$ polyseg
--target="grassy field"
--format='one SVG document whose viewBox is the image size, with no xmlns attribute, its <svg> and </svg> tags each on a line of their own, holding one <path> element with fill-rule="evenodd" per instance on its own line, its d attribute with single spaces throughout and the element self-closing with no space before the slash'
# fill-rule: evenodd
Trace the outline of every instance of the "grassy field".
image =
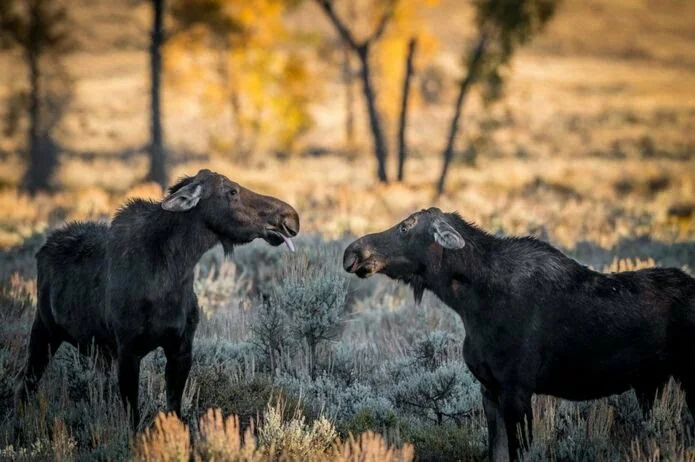
<svg viewBox="0 0 695 462">
<path fill-rule="evenodd" d="M 276 195 L 296 207 L 303 222 L 296 256 L 258 243 L 239 249 L 228 262 L 216 248 L 199 264 L 196 288 L 204 312 L 195 345 L 195 362 L 184 398 L 185 428 L 174 419 L 154 419 L 164 406 L 163 355 L 157 351 L 146 358 L 141 379 L 142 435 L 133 438 L 127 430 L 113 374 L 104 374 L 69 347 L 61 348 L 43 380 L 38 399 L 25 409 L 16 425 L 12 404 L 13 385 L 23 361 L 36 295 L 34 256 L 47 230 L 74 219 L 108 219 L 127 197 L 162 198 L 159 186 L 141 182 L 147 171 L 147 72 L 146 39 L 132 32 L 147 21 L 143 5 L 127 10 L 128 24 L 107 5 L 80 0 L 75 19 L 108 32 L 106 41 L 83 40 L 80 49 L 65 59 L 73 77 L 71 102 L 57 135 L 63 149 L 53 193 L 27 197 L 17 190 L 24 164 L 21 133 L 0 140 L 0 460 L 119 460 L 123 459 L 184 460 L 191 453 L 203 460 L 259 460 L 266 458 L 353 460 L 361 454 L 375 459 L 476 460 L 486 458 L 485 430 L 477 385 L 462 360 L 463 325 L 454 313 L 431 296 L 416 306 L 408 289 L 378 277 L 364 282 L 349 278 L 340 268 L 340 255 L 352 236 L 386 228 L 416 209 L 432 205 L 455 211 L 491 232 L 537 235 L 596 269 L 614 271 L 657 265 L 695 270 L 695 3 L 676 0 L 565 1 L 545 33 L 514 58 L 505 98 L 489 108 L 473 97 L 465 110 L 456 158 L 443 196 L 435 197 L 435 185 L 458 76 L 460 55 L 472 33 L 456 25 L 470 18 L 470 11 L 455 0 L 445 0 L 426 14 L 441 42 L 435 61 L 447 74 L 440 104 L 419 104 L 412 110 L 409 137 L 411 152 L 404 183 L 378 184 L 362 107 L 358 106 L 358 142 L 349 146 L 343 142 L 344 111 L 337 67 L 317 65 L 323 84 L 311 109 L 316 124 L 292 155 L 267 151 L 242 159 L 210 142 L 213 125 L 195 94 L 165 81 L 165 125 L 173 178 L 209 167 L 259 192 Z M 573 403 L 546 397 L 535 398 L 536 438 L 526 460 L 695 460 L 695 424 L 675 383 L 644 418 L 632 393 L 586 403 Z M 329 300 L 331 336 L 311 350 L 303 333 L 315 307 L 307 297 Z M 5 52 L 0 59 L 0 100 L 10 95 L 25 77 L 17 57 Z M 297 28 L 315 26 L 320 34 L 331 33 L 309 4 L 287 20 Z M 389 140 L 393 139 L 395 121 L 387 117 Z M 249 428 L 255 438 L 239 436 Z"/>
</svg>

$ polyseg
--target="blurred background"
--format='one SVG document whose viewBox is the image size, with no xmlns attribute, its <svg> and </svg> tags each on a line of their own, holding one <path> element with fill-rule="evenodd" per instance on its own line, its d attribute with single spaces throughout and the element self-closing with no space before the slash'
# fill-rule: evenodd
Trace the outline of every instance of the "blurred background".
<svg viewBox="0 0 695 462">
<path fill-rule="evenodd" d="M 494 1 L 420 0 L 151 0 L 4 0 L 0 10 L 0 247 L 12 246 L 33 233 L 67 220 L 110 216 L 127 196 L 162 197 L 162 187 L 205 166 L 224 174 L 246 186 L 287 200 L 301 212 L 303 229 L 333 236 L 385 228 L 416 209 L 434 204 L 457 211 L 491 231 L 535 234 L 567 247 L 585 238 L 607 246 L 622 237 L 650 236 L 667 242 L 695 236 L 695 3 L 683 0 Z"/>
<path fill-rule="evenodd" d="M 331 453 L 338 437 L 349 446 L 352 437 L 371 431 L 379 433 L 351 446 L 368 460 L 386 460 L 386 445 L 404 449 L 393 460 L 447 460 L 486 460 L 487 437 L 478 386 L 462 359 L 464 327 L 458 315 L 431 295 L 416 306 L 409 288 L 382 277 L 361 281 L 341 270 L 341 253 L 355 235 L 387 228 L 414 211 L 433 205 L 452 211 L 494 233 L 533 234 L 597 270 L 620 271 L 659 266 L 695 269 L 695 1 L 677 0 L 0 0 L 0 460 L 189 460 L 193 451 L 185 445 L 193 434 L 196 460 L 239 460 L 240 432 L 254 421 L 259 460 L 343 460 Z M 194 345 L 194 363 L 184 398 L 184 427 L 175 418 L 154 420 L 166 404 L 161 350 L 145 357 L 141 379 L 142 429 L 155 428 L 143 438 L 131 435 L 119 398 L 115 375 L 102 375 L 96 360 L 62 346 L 44 377 L 37 399 L 14 420 L 13 390 L 22 366 L 36 302 L 35 255 L 49 230 L 69 220 L 108 219 L 130 197 L 162 198 L 165 188 L 183 175 L 194 175 L 201 167 L 215 170 L 251 189 L 283 199 L 299 210 L 302 222 L 297 255 L 259 242 L 237 249 L 229 261 L 215 248 L 197 265 L 195 287 L 202 313 Z M 632 392 L 580 404 L 542 396 L 534 400 L 534 443 L 523 460 L 695 460 L 693 422 L 678 386 L 670 386 L 645 418 Z"/>
</svg>

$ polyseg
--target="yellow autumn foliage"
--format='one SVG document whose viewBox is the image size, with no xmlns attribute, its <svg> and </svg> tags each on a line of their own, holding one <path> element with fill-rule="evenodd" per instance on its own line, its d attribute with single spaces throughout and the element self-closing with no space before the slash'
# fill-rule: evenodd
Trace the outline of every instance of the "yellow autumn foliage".
<svg viewBox="0 0 695 462">
<path fill-rule="evenodd" d="M 168 81 L 174 86 L 196 96 L 205 117 L 215 120 L 222 114 L 228 115 L 229 124 L 220 124 L 213 147 L 231 146 L 225 139 L 232 140 L 236 150 L 244 155 L 263 150 L 291 151 L 299 137 L 314 124 L 307 107 L 317 89 L 308 85 L 310 78 L 305 57 L 296 47 L 287 46 L 289 33 L 284 20 L 287 7 L 284 2 L 275 0 L 261 0 L 250 2 L 235 0 L 215 0 L 219 5 L 218 15 L 224 15 L 228 22 L 235 25 L 223 37 L 215 36 L 216 30 L 211 28 L 203 32 L 197 27 L 180 33 L 169 42 L 166 53 L 167 70 L 173 77 Z M 202 45 L 211 41 L 216 45 L 213 49 Z"/>
<path fill-rule="evenodd" d="M 393 22 L 387 30 L 375 53 L 378 72 L 381 84 L 379 88 L 379 103 L 389 120 L 396 120 L 401 103 L 402 83 L 405 71 L 405 63 L 409 40 L 417 39 L 417 47 L 415 57 L 415 64 L 416 72 L 431 63 L 439 49 L 439 40 L 430 28 L 431 23 L 427 21 L 423 15 L 426 9 L 431 8 L 439 4 L 439 0 L 412 0 L 399 2 L 394 12 Z M 419 105 L 418 92 L 411 92 L 410 105 Z"/>
</svg>

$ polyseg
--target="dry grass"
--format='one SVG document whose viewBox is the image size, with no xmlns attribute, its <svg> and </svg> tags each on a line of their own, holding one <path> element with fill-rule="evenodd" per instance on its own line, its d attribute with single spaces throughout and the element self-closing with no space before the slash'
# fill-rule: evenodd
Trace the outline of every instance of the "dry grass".
<svg viewBox="0 0 695 462">
<path fill-rule="evenodd" d="M 220 409 L 209 409 L 200 422 L 200 430 L 201 440 L 196 447 L 196 459 L 209 460 L 225 460 L 254 461 L 259 459 L 256 443 L 251 426 L 244 433 L 240 426 L 238 416 L 232 415 L 224 418 Z"/>
<path fill-rule="evenodd" d="M 210 409 L 200 420 L 200 436 L 193 449 L 189 446 L 190 436 L 188 428 L 174 414 L 159 414 L 152 429 L 145 431 L 136 447 L 134 460 L 149 461 L 188 461 L 192 456 L 195 461 L 226 461 L 249 462 L 277 461 L 396 462 L 408 462 L 413 460 L 414 454 L 412 445 L 407 444 L 401 449 L 390 447 L 381 436 L 372 432 L 367 432 L 357 437 L 350 436 L 344 443 L 334 437 L 330 446 L 297 444 L 297 440 L 311 439 L 314 429 L 308 430 L 304 427 L 304 423 L 293 419 L 283 424 L 285 431 L 278 431 L 277 423 L 266 421 L 259 431 L 260 447 L 256 442 L 252 428 L 241 430 L 238 416 L 232 415 L 225 418 L 219 409 Z M 315 425 L 333 426 L 326 421 Z M 280 412 L 271 408 L 269 413 Z"/>
<path fill-rule="evenodd" d="M 226 126 L 204 114 L 203 103 L 186 88 L 167 82 L 164 94 L 165 133 L 175 161 L 170 177 L 194 173 L 203 166 L 217 170 L 253 189 L 279 196 L 299 208 L 303 229 L 331 236 L 384 229 L 414 210 L 431 205 L 457 211 L 488 229 L 517 233 L 538 232 L 569 248 L 581 239 L 609 245 L 624 237 L 647 235 L 668 242 L 692 239 L 695 234 L 695 47 L 693 6 L 690 1 L 664 0 L 655 7 L 653 0 L 564 2 L 545 34 L 514 58 L 504 100 L 493 107 L 484 107 L 475 93 L 466 106 L 458 148 L 462 151 L 473 145 L 477 153 L 475 168 L 459 161 L 452 167 L 446 195 L 435 199 L 433 190 L 455 94 L 461 53 L 471 32 L 459 25 L 470 20 L 469 4 L 445 0 L 425 16 L 442 45 L 431 63 L 445 70 L 441 103 L 428 105 L 418 103 L 412 108 L 408 136 L 411 151 L 404 184 L 377 185 L 365 112 L 357 105 L 357 144 L 344 147 L 344 109 L 342 95 L 338 67 L 316 62 L 316 82 L 322 83 L 311 109 L 316 123 L 298 145 L 325 148 L 330 152 L 348 152 L 352 155 L 295 156 L 283 162 L 267 151 L 240 162 L 235 152 L 216 152 L 212 139 L 231 135 L 213 132 L 213 127 Z M 75 53 L 66 59 L 75 79 L 74 100 L 59 131 L 58 141 L 72 152 L 63 156 L 55 181 L 61 192 L 31 200 L 18 194 L 16 188 L 22 173 L 21 132 L 0 141 L 0 149 L 5 151 L 0 164 L 0 248 L 12 246 L 31 234 L 67 220 L 110 216 L 127 196 L 162 197 L 157 186 L 138 186 L 148 167 L 141 148 L 147 141 L 146 51 L 120 48 L 125 31 L 114 28 L 107 10 L 118 7 L 74 8 L 77 21 L 102 22 L 115 41 L 99 54 Z M 304 6 L 288 20 L 298 28 L 333 34 L 329 26 L 316 18 L 317 10 Z M 0 95 L 9 94 L 21 72 L 0 76 Z M 394 139 L 396 114 L 384 114 L 389 141 Z M 147 20 L 146 7 L 127 12 L 136 24 Z M 21 66 L 8 55 L 1 55 L 0 61 L 18 72 Z M 184 160 L 180 153 L 195 154 L 199 160 Z M 388 169 L 393 173 L 396 163 L 392 155 Z M 380 81 L 382 87 L 392 87 L 394 82 Z"/>
<path fill-rule="evenodd" d="M 434 191 L 438 161 L 432 158 L 413 158 L 408 166 L 408 178 L 404 184 L 376 185 L 372 177 L 371 159 L 365 158 L 352 162 L 336 156 L 319 158 L 296 158 L 283 163 L 269 160 L 262 169 L 239 165 L 221 159 L 177 165 L 173 170 L 172 177 L 195 173 L 200 167 L 212 168 L 259 192 L 279 196 L 296 207 L 302 217 L 302 230 L 336 237 L 346 232 L 356 234 L 385 229 L 415 210 L 435 204 L 445 210 L 457 210 L 466 218 L 492 231 L 501 229 L 508 233 L 537 233 L 569 248 L 579 241 L 590 240 L 607 247 L 624 238 L 647 235 L 666 242 L 683 241 L 695 238 L 695 213 L 687 213 L 689 203 L 695 212 L 695 172 L 689 163 L 677 161 L 627 159 L 615 161 L 587 157 L 570 160 L 561 158 L 519 159 L 512 157 L 479 160 L 477 168 L 456 165 L 452 172 L 447 193 L 436 199 Z M 127 171 L 119 178 L 119 190 L 94 180 L 91 186 L 76 188 L 66 188 L 53 196 L 41 195 L 32 200 L 18 193 L 14 187 L 0 190 L 0 246 L 5 248 L 17 244 L 30 235 L 67 220 L 107 218 L 129 197 L 161 198 L 161 190 L 153 184 L 138 185 L 138 173 Z M 91 177 L 92 168 L 81 164 L 80 176 Z M 685 207 L 685 214 L 673 211 Z"/>
<path fill-rule="evenodd" d="M 190 434 L 186 425 L 182 422 L 173 414 L 160 414 L 155 418 L 154 427 L 145 431 L 141 438 L 140 444 L 136 446 L 136 450 L 134 456 L 135 460 L 164 462 L 169 461 L 187 462 L 190 457 Z"/>
<path fill-rule="evenodd" d="M 579 407 L 570 410 L 562 400 L 548 396 L 536 396 L 533 401 L 534 420 L 533 425 L 534 440 L 529 453 L 525 456 L 527 460 L 614 460 L 615 455 L 607 450 L 612 442 L 624 435 L 625 427 L 624 416 L 619 416 L 621 403 L 614 398 L 606 398 L 585 403 L 589 410 L 581 411 Z M 665 388 L 662 394 L 656 398 L 653 408 L 648 418 L 640 424 L 657 432 L 663 438 L 655 438 L 648 436 L 637 437 L 630 435 L 631 441 L 624 456 L 626 460 L 649 461 L 676 460 L 692 462 L 695 458 L 695 447 L 683 442 L 682 411 L 685 405 L 685 394 L 672 380 Z M 559 444 L 560 435 L 568 439 Z"/>
</svg>

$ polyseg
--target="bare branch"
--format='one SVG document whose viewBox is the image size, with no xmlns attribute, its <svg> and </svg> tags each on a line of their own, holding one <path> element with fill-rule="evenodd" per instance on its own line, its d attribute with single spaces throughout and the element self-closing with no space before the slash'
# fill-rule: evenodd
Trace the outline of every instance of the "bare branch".
<svg viewBox="0 0 695 462">
<path fill-rule="evenodd" d="M 390 0 L 375 30 L 369 38 L 365 42 L 366 46 L 380 39 L 391 20 L 393 18 L 398 0 Z"/>
<path fill-rule="evenodd" d="M 357 42 L 348 28 L 338 17 L 334 9 L 332 0 L 315 0 L 317 4 L 321 7 L 335 27 L 344 41 L 353 49 L 356 50 L 361 47 Z"/>
<path fill-rule="evenodd" d="M 414 37 L 410 39 L 408 46 L 408 52 L 406 60 L 406 65 L 401 103 L 398 130 L 398 172 L 397 177 L 398 181 L 402 181 L 404 177 L 404 166 L 407 153 L 406 138 L 405 134 L 407 121 L 408 100 L 410 89 L 410 83 L 414 70 L 414 66 L 413 62 L 417 43 L 417 39 Z"/>
<path fill-rule="evenodd" d="M 376 96 L 372 81 L 369 60 L 370 40 L 376 40 L 383 34 L 385 27 L 392 17 L 396 0 L 388 0 L 387 8 L 374 33 L 366 40 L 358 42 L 345 24 L 337 16 L 332 0 L 315 0 L 338 31 L 344 42 L 358 57 L 360 61 L 360 73 L 363 86 L 363 93 L 367 106 L 372 134 L 374 142 L 374 149 L 378 165 L 377 175 L 380 181 L 384 183 L 388 181 L 386 170 L 386 160 L 388 156 L 388 148 L 381 125 L 380 115 L 376 106 Z"/>
</svg>

